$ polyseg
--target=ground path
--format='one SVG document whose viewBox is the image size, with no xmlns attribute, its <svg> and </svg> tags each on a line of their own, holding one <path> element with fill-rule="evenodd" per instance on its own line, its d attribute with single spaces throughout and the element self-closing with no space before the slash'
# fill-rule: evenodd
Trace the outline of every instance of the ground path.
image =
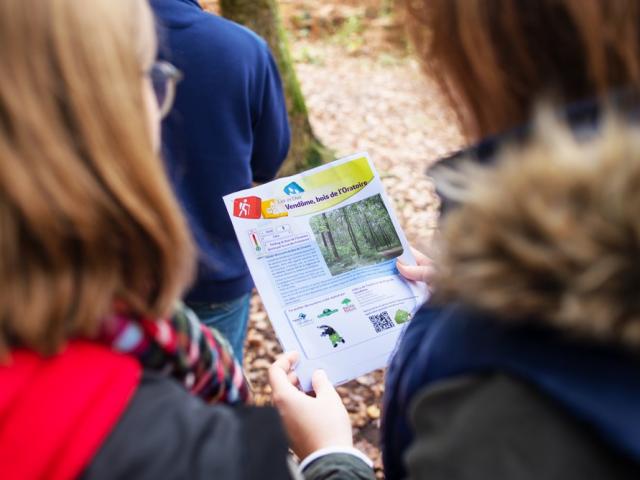
<svg viewBox="0 0 640 480">
<path fill-rule="evenodd" d="M 368 151 L 381 174 L 385 187 L 410 242 L 421 250 L 429 247 L 437 220 L 438 203 L 432 184 L 424 174 L 427 167 L 445 154 L 458 148 L 463 144 L 454 119 L 433 82 L 425 78 L 417 62 L 409 54 L 401 22 L 391 7 L 393 0 L 278 0 L 285 25 L 289 29 L 292 51 L 314 129 L 322 142 L 341 156 L 361 151 Z M 377 477 L 383 478 L 379 448 L 379 424 L 382 396 L 384 392 L 384 372 L 376 371 L 337 388 L 351 416 L 357 446 L 374 459 Z M 254 391 L 256 404 L 269 404 L 270 388 L 267 383 L 267 369 L 281 351 L 258 295 L 253 295 L 244 366 Z M 201 0 L 213 11 L 217 11 L 217 0 Z"/>
<path fill-rule="evenodd" d="M 297 69 L 310 112 L 312 125 L 320 139 L 340 156 L 368 150 L 382 176 L 385 186 L 407 235 L 412 243 L 422 248 L 428 247 L 437 218 L 437 203 L 431 183 L 424 174 L 425 168 L 439 158 L 462 143 L 451 114 L 443 107 L 443 101 L 434 85 L 425 79 L 416 61 L 402 55 L 351 55 L 341 45 L 330 41 L 302 42 L 293 43 L 294 57 L 303 60 L 297 63 Z M 374 458 L 380 475 L 380 459 L 377 447 L 381 401 L 384 388 L 383 372 L 376 371 L 339 388 L 356 430 L 356 445 Z M 259 298 L 255 297 L 252 304 L 251 327 L 248 338 L 248 353 L 245 363 L 248 375 L 254 385 L 258 403 L 268 402 L 269 388 L 265 383 L 266 369 L 279 350 Z"/>
</svg>

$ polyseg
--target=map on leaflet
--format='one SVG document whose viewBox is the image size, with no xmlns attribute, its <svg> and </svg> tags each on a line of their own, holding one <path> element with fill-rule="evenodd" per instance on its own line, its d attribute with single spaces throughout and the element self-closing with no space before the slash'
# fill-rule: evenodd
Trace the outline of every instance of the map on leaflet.
<svg viewBox="0 0 640 480">
<path fill-rule="evenodd" d="M 296 371 L 303 389 L 309 390 L 313 370 L 323 368 L 334 384 L 340 384 L 386 365 L 404 328 L 427 298 L 426 286 L 405 280 L 396 269 L 396 260 L 415 265 L 415 260 L 383 188 L 380 178 L 367 154 L 361 153 L 285 178 L 225 196 L 224 200 L 246 261 L 280 343 L 285 351 L 297 350 L 301 355 Z"/>
</svg>

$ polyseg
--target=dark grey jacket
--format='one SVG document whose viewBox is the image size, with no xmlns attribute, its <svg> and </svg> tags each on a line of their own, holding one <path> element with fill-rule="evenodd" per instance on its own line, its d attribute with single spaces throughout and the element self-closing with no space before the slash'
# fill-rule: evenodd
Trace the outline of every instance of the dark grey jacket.
<svg viewBox="0 0 640 480">
<path fill-rule="evenodd" d="M 152 480 L 213 479 L 236 480 L 260 479 L 287 480 L 301 477 L 289 461 L 287 438 L 276 410 L 266 408 L 211 406 L 192 396 L 171 379 L 157 373 L 145 372 L 141 383 L 125 413 L 82 476 L 82 480 Z M 373 478 L 373 471 L 361 460 L 350 455 L 332 454 L 316 460 L 303 472 L 306 480 L 367 480 Z"/>
<path fill-rule="evenodd" d="M 537 126 L 524 126 L 490 139 L 437 165 L 433 171 L 446 206 L 452 211 L 441 218 L 442 253 L 438 264 L 440 276 L 433 286 L 435 300 L 409 325 L 387 383 L 385 452 L 386 469 L 396 477 L 440 479 L 617 479 L 640 478 L 640 395 L 638 342 L 626 333 L 639 329 L 637 239 L 627 234 L 638 229 L 637 210 L 623 208 L 639 192 L 624 169 L 629 165 L 637 172 L 636 144 L 630 146 L 638 121 L 638 101 L 621 97 L 605 103 L 623 107 L 616 121 L 600 122 L 600 104 L 590 101 L 570 106 L 563 115 L 568 126 L 544 117 Z M 629 119 L 629 130 L 622 120 Z"/>
<path fill-rule="evenodd" d="M 640 478 L 640 465 L 616 454 L 585 426 L 576 421 L 551 400 L 521 381 L 502 373 L 485 376 L 469 376 L 443 381 L 425 388 L 416 395 L 409 415 L 416 437 L 404 456 L 409 478 L 436 480 L 506 479 L 511 480 L 628 480 Z"/>
</svg>

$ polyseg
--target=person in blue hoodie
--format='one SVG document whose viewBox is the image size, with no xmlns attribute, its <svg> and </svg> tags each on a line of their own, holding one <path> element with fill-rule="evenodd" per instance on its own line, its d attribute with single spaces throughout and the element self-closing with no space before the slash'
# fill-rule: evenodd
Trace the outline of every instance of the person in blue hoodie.
<svg viewBox="0 0 640 480">
<path fill-rule="evenodd" d="M 150 0 L 157 19 L 160 38 L 160 57 L 176 66 L 184 76 L 177 88 L 174 107 L 163 123 L 163 150 L 175 190 L 188 217 L 200 253 L 197 280 L 186 296 L 186 302 L 207 325 L 217 328 L 230 342 L 237 358 L 241 361 L 253 284 L 222 199 L 224 195 L 273 179 L 287 155 L 290 142 L 290 133 L 284 96 L 276 63 L 266 43 L 258 36 L 242 26 L 204 11 L 196 0 Z"/>
</svg>

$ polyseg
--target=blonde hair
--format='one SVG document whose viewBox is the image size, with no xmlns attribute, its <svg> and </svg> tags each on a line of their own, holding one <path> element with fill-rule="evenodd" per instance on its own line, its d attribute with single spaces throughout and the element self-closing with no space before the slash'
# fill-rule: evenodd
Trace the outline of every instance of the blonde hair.
<svg viewBox="0 0 640 480">
<path fill-rule="evenodd" d="M 142 89 L 142 77 L 156 55 L 153 17 L 145 0 L 50 0 L 3 0 L 0 4 L 0 240 L 0 354 L 9 346 L 19 345 L 45 353 L 55 352 L 71 337 L 95 335 L 103 318 L 111 312 L 115 302 L 125 304 L 132 313 L 151 316 L 166 316 L 192 275 L 194 252 L 186 224 L 152 144 Z"/>
</svg>

